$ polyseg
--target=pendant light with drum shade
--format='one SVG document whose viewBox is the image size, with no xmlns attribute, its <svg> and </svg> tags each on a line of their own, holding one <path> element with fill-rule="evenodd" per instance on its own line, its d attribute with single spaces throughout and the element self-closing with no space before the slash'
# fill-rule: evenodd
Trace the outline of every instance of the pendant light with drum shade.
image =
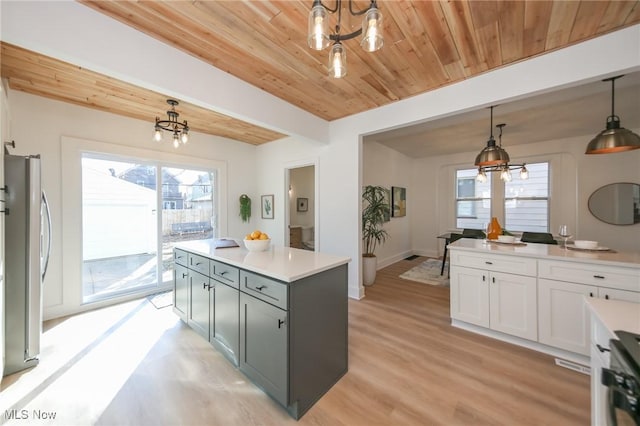
<svg viewBox="0 0 640 426">
<path fill-rule="evenodd" d="M 604 81 L 611 81 L 612 90 L 611 99 L 611 115 L 607 118 L 606 129 L 601 132 L 593 139 L 588 144 L 585 154 L 601 154 L 621 152 L 640 148 L 640 136 L 627 129 L 620 126 L 620 118 L 616 116 L 614 111 L 615 101 L 615 80 L 624 76 L 622 75 L 601 80 Z"/>
<path fill-rule="evenodd" d="M 525 164 L 509 164 L 510 158 L 508 154 L 501 146 L 501 141 L 503 128 L 507 125 L 503 123 L 496 125 L 500 131 L 498 144 L 497 145 L 493 135 L 493 105 L 490 108 L 490 136 L 486 146 L 476 157 L 475 164 L 478 168 L 478 173 L 476 177 L 477 181 L 483 183 L 487 181 L 487 172 L 500 172 L 500 178 L 506 182 L 512 181 L 511 170 L 520 168 L 520 178 L 524 180 L 528 178 L 528 171 Z"/>
</svg>

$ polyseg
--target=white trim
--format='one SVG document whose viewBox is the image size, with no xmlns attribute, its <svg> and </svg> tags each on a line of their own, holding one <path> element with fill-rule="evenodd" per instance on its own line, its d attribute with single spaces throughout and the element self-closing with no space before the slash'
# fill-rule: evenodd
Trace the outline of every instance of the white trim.
<svg viewBox="0 0 640 426">
<path fill-rule="evenodd" d="M 218 224 L 220 236 L 228 233 L 227 213 L 228 209 L 227 196 L 227 161 L 212 160 L 100 142 L 65 136 L 61 136 L 61 151 L 62 213 L 62 283 L 62 304 L 45 307 L 44 315 L 45 319 L 79 312 L 124 301 L 141 295 L 125 295 L 104 301 L 87 303 L 82 302 L 82 177 L 81 161 L 82 155 L 88 153 L 100 156 L 121 157 L 129 160 L 136 159 L 142 162 L 161 162 L 163 166 L 175 167 L 200 168 L 204 170 L 216 169 L 218 177 Z M 162 284 L 147 293 L 149 294 L 160 291 Z"/>
</svg>

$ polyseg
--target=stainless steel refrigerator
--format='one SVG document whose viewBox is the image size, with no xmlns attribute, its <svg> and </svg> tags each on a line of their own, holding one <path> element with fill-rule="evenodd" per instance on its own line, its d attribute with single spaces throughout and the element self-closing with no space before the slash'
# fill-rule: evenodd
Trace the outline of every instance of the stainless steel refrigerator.
<svg viewBox="0 0 640 426">
<path fill-rule="evenodd" d="M 39 156 L 26 156 L 4 155 L 5 185 L 4 189 L 5 239 L 5 363 L 3 376 L 37 365 L 40 351 L 40 342 L 42 331 L 42 286 L 47 267 L 51 244 L 51 225 L 48 205 L 41 187 L 41 161 Z"/>
</svg>

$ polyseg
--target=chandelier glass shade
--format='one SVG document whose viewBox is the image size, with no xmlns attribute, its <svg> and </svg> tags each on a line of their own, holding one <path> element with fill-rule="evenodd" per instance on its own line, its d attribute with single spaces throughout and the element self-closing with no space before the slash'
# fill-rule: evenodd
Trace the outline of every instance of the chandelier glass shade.
<svg viewBox="0 0 640 426">
<path fill-rule="evenodd" d="M 174 148 L 178 148 L 182 144 L 187 144 L 189 137 L 188 133 L 189 129 L 186 119 L 182 122 L 178 122 L 179 113 L 175 109 L 179 102 L 173 99 L 167 99 L 167 103 L 171 106 L 171 109 L 167 111 L 167 120 L 161 120 L 156 116 L 153 139 L 158 142 L 163 141 L 163 130 L 172 133 L 172 141 Z"/>
<path fill-rule="evenodd" d="M 477 181 L 483 183 L 487 181 L 487 172 L 499 172 L 502 180 L 509 183 L 512 179 L 511 170 L 520 169 L 520 178 L 524 180 L 528 179 L 528 171 L 525 164 L 510 164 L 510 158 L 508 154 L 501 146 L 501 140 L 503 131 L 504 123 L 495 126 L 500 129 L 499 138 L 499 142 L 497 145 L 493 135 L 493 110 L 494 106 L 491 106 L 490 136 L 486 146 L 476 157 L 475 164 L 478 168 L 478 173 L 476 177 Z"/>
<path fill-rule="evenodd" d="M 624 76 L 621 75 L 603 80 L 604 81 L 611 81 L 612 88 L 611 101 L 611 114 L 607 119 L 605 130 L 601 131 L 596 137 L 589 142 L 585 154 L 600 154 L 621 152 L 640 148 L 640 136 L 625 128 L 621 127 L 619 117 L 615 115 L 614 109 L 615 99 L 615 80 Z"/>
<path fill-rule="evenodd" d="M 346 75 L 347 66 L 346 61 L 346 51 L 341 42 L 362 35 L 361 46 L 366 52 L 374 52 L 382 48 L 384 41 L 382 31 L 383 16 L 377 7 L 375 0 L 371 0 L 369 6 L 362 10 L 353 10 L 353 0 L 348 0 L 348 12 L 353 16 L 365 15 L 361 27 L 350 33 L 341 33 L 342 17 L 342 0 L 336 0 L 334 9 L 324 5 L 321 0 L 314 0 L 309 16 L 308 25 L 308 46 L 315 50 L 322 50 L 326 48 L 334 41 L 329 57 L 329 75 L 335 78 L 340 78 Z M 330 32 L 329 15 L 337 12 L 337 20 L 334 33 Z"/>
</svg>

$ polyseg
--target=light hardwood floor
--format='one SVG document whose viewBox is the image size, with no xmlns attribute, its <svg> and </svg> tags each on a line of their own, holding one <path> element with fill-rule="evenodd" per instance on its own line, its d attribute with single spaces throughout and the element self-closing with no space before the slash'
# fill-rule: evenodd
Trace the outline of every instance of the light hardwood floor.
<svg viewBox="0 0 640 426">
<path fill-rule="evenodd" d="M 589 425 L 589 376 L 556 366 L 552 357 L 451 327 L 449 317 L 449 289 L 399 279 L 398 275 L 426 259 L 419 258 L 412 261 L 403 260 L 380 271 L 375 285 L 367 289 L 367 297 L 361 301 L 349 300 L 349 372 L 297 423 L 305 425 Z M 39 411 L 56 413 L 52 424 L 148 425 L 171 424 L 194 425 L 276 425 L 296 423 L 274 402 L 258 389 L 206 342 L 178 320 L 170 308 L 156 309 L 145 300 L 133 302 L 48 323 L 44 338 L 41 364 L 30 371 L 5 378 L 0 395 L 1 423 L 7 420 L 6 409 L 26 410 L 31 421 Z"/>
</svg>

